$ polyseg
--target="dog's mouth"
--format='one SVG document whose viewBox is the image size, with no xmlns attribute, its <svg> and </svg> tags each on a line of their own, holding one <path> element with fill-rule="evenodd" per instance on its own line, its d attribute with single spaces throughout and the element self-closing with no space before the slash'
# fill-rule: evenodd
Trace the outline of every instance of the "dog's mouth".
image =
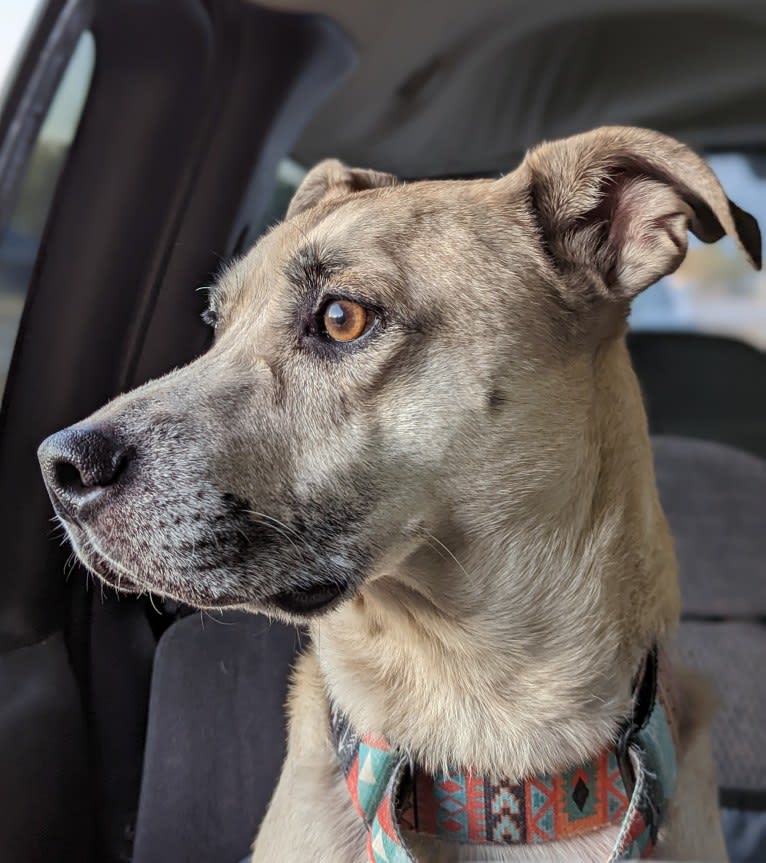
<svg viewBox="0 0 766 863">
<path fill-rule="evenodd" d="M 121 592 L 139 594 L 148 590 L 198 608 L 219 609 L 248 607 L 254 610 L 282 612 L 292 617 L 305 618 L 322 614 L 344 600 L 351 591 L 353 578 L 341 571 L 327 572 L 332 566 L 332 562 L 326 562 L 323 567 L 327 571 L 318 577 L 306 571 L 303 583 L 297 580 L 294 585 L 272 593 L 267 590 L 259 589 L 248 579 L 240 578 L 241 584 L 230 585 L 227 591 L 219 590 L 223 585 L 210 581 L 189 579 L 186 585 L 179 581 L 164 584 L 155 579 L 138 578 L 123 565 L 116 565 L 100 551 L 87 531 L 80 524 L 67 521 L 66 525 L 70 540 L 81 563 L 103 582 Z"/>
<path fill-rule="evenodd" d="M 304 589 L 292 589 L 279 592 L 269 597 L 268 602 L 283 612 L 294 615 L 312 615 L 327 610 L 339 602 L 349 590 L 349 581 L 332 581 L 318 582 Z"/>
</svg>

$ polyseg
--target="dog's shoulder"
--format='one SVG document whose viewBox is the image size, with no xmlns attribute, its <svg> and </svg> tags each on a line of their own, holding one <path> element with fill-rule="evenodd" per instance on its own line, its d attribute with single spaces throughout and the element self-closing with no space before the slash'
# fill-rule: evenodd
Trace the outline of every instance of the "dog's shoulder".
<svg viewBox="0 0 766 863">
<path fill-rule="evenodd" d="M 673 716 L 679 752 L 681 759 L 701 732 L 707 732 L 719 705 L 720 699 L 713 681 L 706 675 L 683 663 L 677 663 L 673 665 L 672 686 Z"/>
</svg>

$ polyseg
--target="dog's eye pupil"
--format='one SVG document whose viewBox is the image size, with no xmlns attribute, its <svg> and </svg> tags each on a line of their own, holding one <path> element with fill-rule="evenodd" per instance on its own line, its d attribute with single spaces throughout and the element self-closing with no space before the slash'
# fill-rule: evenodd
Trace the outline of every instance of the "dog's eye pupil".
<svg viewBox="0 0 766 863">
<path fill-rule="evenodd" d="M 361 305 L 349 300 L 338 299 L 332 301 L 325 307 L 323 315 L 323 328 L 327 336 L 334 341 L 343 342 L 353 341 L 361 336 L 369 329 L 373 317 L 370 311 Z"/>
</svg>

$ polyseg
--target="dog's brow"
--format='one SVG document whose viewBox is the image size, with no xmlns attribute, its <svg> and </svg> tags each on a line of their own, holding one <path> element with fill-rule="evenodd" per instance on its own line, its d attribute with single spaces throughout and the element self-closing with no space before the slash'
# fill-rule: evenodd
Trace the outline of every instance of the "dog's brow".
<svg viewBox="0 0 766 863">
<path fill-rule="evenodd" d="M 337 256 L 326 250 L 321 249 L 316 243 L 309 242 L 294 253 L 286 264 L 285 273 L 289 282 L 297 289 L 303 291 L 307 289 L 313 292 L 319 291 L 324 283 L 343 269 L 344 265 Z"/>
<path fill-rule="evenodd" d="M 209 301 L 212 306 L 219 306 L 224 304 L 227 299 L 231 299 L 240 294 L 244 287 L 244 274 L 237 260 L 230 262 L 223 266 L 215 280 L 206 288 Z"/>
</svg>

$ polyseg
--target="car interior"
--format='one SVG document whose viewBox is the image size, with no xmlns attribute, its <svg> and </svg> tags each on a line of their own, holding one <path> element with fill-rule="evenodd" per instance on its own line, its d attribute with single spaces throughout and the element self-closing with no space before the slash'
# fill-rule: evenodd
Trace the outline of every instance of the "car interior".
<svg viewBox="0 0 766 863">
<path fill-rule="evenodd" d="M 533 144 L 605 124 L 645 125 L 680 138 L 708 157 L 734 201 L 766 222 L 766 5 L 745 0 L 536 0 L 391 0 L 384 4 L 367 0 L 29 0 L 23 32 L 0 66 L 0 424 L 0 539 L 4 551 L 0 611 L 0 856 L 11 863 L 60 861 L 232 863 L 245 859 L 275 785 L 284 753 L 284 704 L 290 666 L 306 635 L 259 615 L 201 613 L 156 597 L 127 598 L 98 585 L 76 564 L 55 526 L 35 455 L 39 441 L 119 394 L 192 359 L 208 346 L 203 287 L 282 215 L 305 170 L 325 156 L 394 173 L 406 179 L 497 176 L 512 169 Z M 628 343 L 646 400 L 660 494 L 676 543 L 684 602 L 678 647 L 685 661 L 712 677 L 719 693 L 713 743 L 728 850 L 733 861 L 766 860 L 766 519 L 766 276 L 747 272 L 730 245 L 693 246 L 682 269 L 647 292 L 634 309 Z"/>
</svg>

